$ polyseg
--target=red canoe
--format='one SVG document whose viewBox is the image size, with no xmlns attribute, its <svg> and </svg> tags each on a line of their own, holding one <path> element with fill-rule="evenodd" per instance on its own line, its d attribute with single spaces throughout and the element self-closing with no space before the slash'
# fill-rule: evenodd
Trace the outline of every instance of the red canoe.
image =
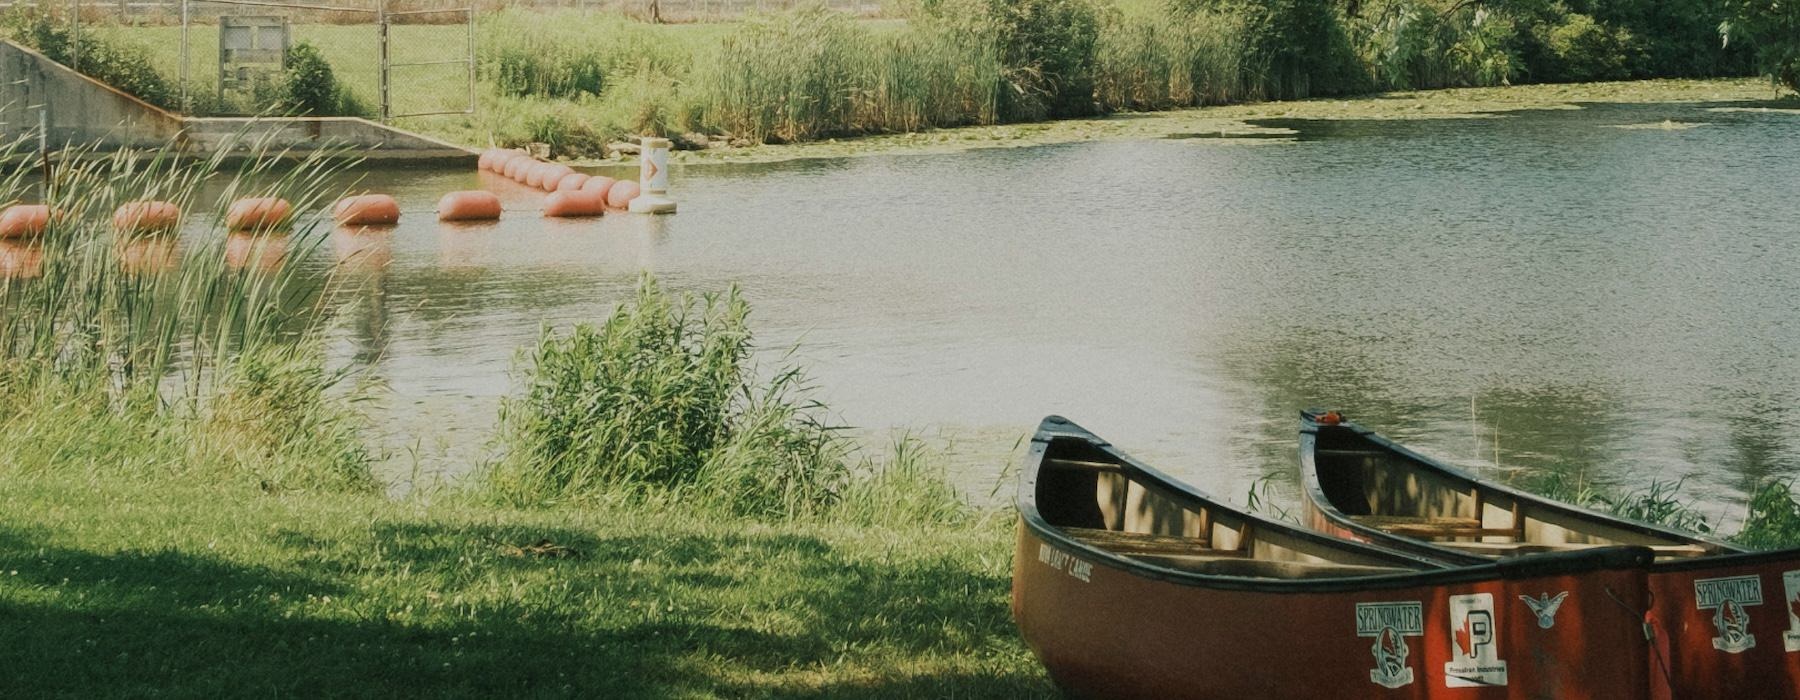
<svg viewBox="0 0 1800 700">
<path fill-rule="evenodd" d="M 1373 543 L 1453 565 L 1624 544 L 1651 547 L 1657 559 L 1645 569 L 1645 633 L 1652 637 L 1652 697 L 1800 698 L 1800 550 L 1752 553 L 1718 540 L 1556 502 L 1487 480 L 1407 449 L 1330 411 L 1302 412 L 1300 455 L 1307 523 L 1317 530 L 1350 540 Z"/>
<path fill-rule="evenodd" d="M 1077 425 L 1054 415 L 1041 424 L 1025 460 L 1018 495 L 1019 523 L 1012 608 L 1024 638 L 1058 685 L 1073 696 L 1118 698 L 1644 698 L 1651 692 L 1649 647 L 1643 633 L 1642 612 L 1647 606 L 1641 572 L 1653 556 L 1645 547 L 1611 547 L 1447 568 L 1407 554 L 1340 540 L 1236 509 L 1138 462 Z M 1527 601 L 1557 601 L 1547 613 Z"/>
</svg>

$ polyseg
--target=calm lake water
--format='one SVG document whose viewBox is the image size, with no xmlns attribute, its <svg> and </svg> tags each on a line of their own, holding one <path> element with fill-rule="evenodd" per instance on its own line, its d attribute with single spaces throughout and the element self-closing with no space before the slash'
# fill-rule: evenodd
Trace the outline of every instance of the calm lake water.
<svg viewBox="0 0 1800 700">
<path fill-rule="evenodd" d="M 512 387 L 514 354 L 545 327 L 602 319 L 647 269 L 678 290 L 717 290 L 738 282 L 751 302 L 761 345 L 778 351 L 792 344 L 841 420 L 879 435 L 901 428 L 950 441 L 963 481 L 984 495 L 1018 441 L 1044 414 L 1061 413 L 1206 489 L 1241 502 L 1252 482 L 1271 474 L 1280 498 L 1294 498 L 1296 411 L 1326 405 L 1426 451 L 1492 470 L 1567 469 L 1632 488 L 1673 479 L 1727 521 L 1741 514 L 1744 489 L 1767 476 L 1800 474 L 1800 114 L 1654 104 L 1524 112 L 1490 118 L 1395 121 L 1263 122 L 1296 130 L 1297 139 L 1175 139 L 675 170 L 680 215 L 565 222 L 516 211 L 495 225 L 448 227 L 415 213 L 388 237 L 337 237 L 310 265 L 361 250 L 340 272 L 361 304 L 344 315 L 335 349 L 387 384 L 382 410 L 402 471 L 457 474 L 483 455 L 499 397 Z M 489 186 L 517 210 L 537 208 L 542 195 L 464 169 L 369 172 L 366 184 L 423 213 L 444 191 Z"/>
</svg>

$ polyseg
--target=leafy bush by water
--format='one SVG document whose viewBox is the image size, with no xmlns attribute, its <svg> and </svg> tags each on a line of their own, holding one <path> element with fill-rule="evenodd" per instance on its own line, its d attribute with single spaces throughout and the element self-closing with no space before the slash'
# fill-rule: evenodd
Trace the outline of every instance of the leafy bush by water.
<svg viewBox="0 0 1800 700">
<path fill-rule="evenodd" d="M 1752 493 L 1743 527 L 1732 539 L 1739 544 L 1755 549 L 1767 550 L 1800 546 L 1800 502 L 1795 499 L 1792 489 L 1792 480 L 1775 480 L 1762 485 Z"/>
<path fill-rule="evenodd" d="M 285 58 L 285 66 L 281 88 L 284 93 L 280 100 L 285 108 L 297 114 L 327 116 L 367 116 L 369 112 L 344 85 L 340 84 L 330 64 L 317 48 L 307 42 L 300 42 L 289 48 Z"/>
<path fill-rule="evenodd" d="M 845 477 L 842 443 L 821 417 L 822 407 L 806 398 L 807 387 L 799 370 L 786 369 L 765 380 L 758 377 L 750 361 L 749 308 L 737 291 L 697 297 L 667 293 L 652 278 L 643 279 L 634 303 L 620 306 L 602 325 L 580 324 L 565 334 L 547 330 L 523 362 L 524 393 L 503 401 L 499 435 L 505 454 L 488 469 L 484 482 L 498 497 L 519 502 L 579 501 L 615 493 L 662 492 L 715 503 L 736 513 L 795 516 L 831 505 Z"/>
</svg>

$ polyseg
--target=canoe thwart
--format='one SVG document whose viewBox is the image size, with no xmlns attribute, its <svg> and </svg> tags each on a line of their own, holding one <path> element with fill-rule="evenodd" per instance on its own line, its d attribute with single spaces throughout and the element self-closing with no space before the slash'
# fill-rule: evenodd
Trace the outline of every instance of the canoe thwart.
<svg viewBox="0 0 1800 700">
<path fill-rule="evenodd" d="M 1245 556 L 1242 551 L 1213 549 L 1207 541 L 1188 537 L 1086 528 L 1066 527 L 1064 531 L 1079 542 L 1120 554 L 1129 555 L 1149 554 L 1156 555 L 1187 555 L 1217 557 Z"/>
</svg>

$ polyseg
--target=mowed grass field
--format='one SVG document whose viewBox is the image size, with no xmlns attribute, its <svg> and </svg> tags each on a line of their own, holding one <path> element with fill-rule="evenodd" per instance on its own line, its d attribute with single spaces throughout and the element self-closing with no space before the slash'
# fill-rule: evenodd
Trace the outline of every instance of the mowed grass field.
<svg viewBox="0 0 1800 700">
<path fill-rule="evenodd" d="M 61 474 L 7 474 L 0 489 L 0 668 L 0 697 L 231 696 L 634 697 L 1040 697 L 1052 694 L 1040 668 L 1018 637 L 1008 612 L 1011 522 L 996 518 L 950 528 L 875 528 L 825 523 L 763 524 L 674 508 L 511 510 L 475 504 L 396 502 L 377 496 L 232 492 L 210 485 L 90 477 L 73 468 Z"/>
</svg>

